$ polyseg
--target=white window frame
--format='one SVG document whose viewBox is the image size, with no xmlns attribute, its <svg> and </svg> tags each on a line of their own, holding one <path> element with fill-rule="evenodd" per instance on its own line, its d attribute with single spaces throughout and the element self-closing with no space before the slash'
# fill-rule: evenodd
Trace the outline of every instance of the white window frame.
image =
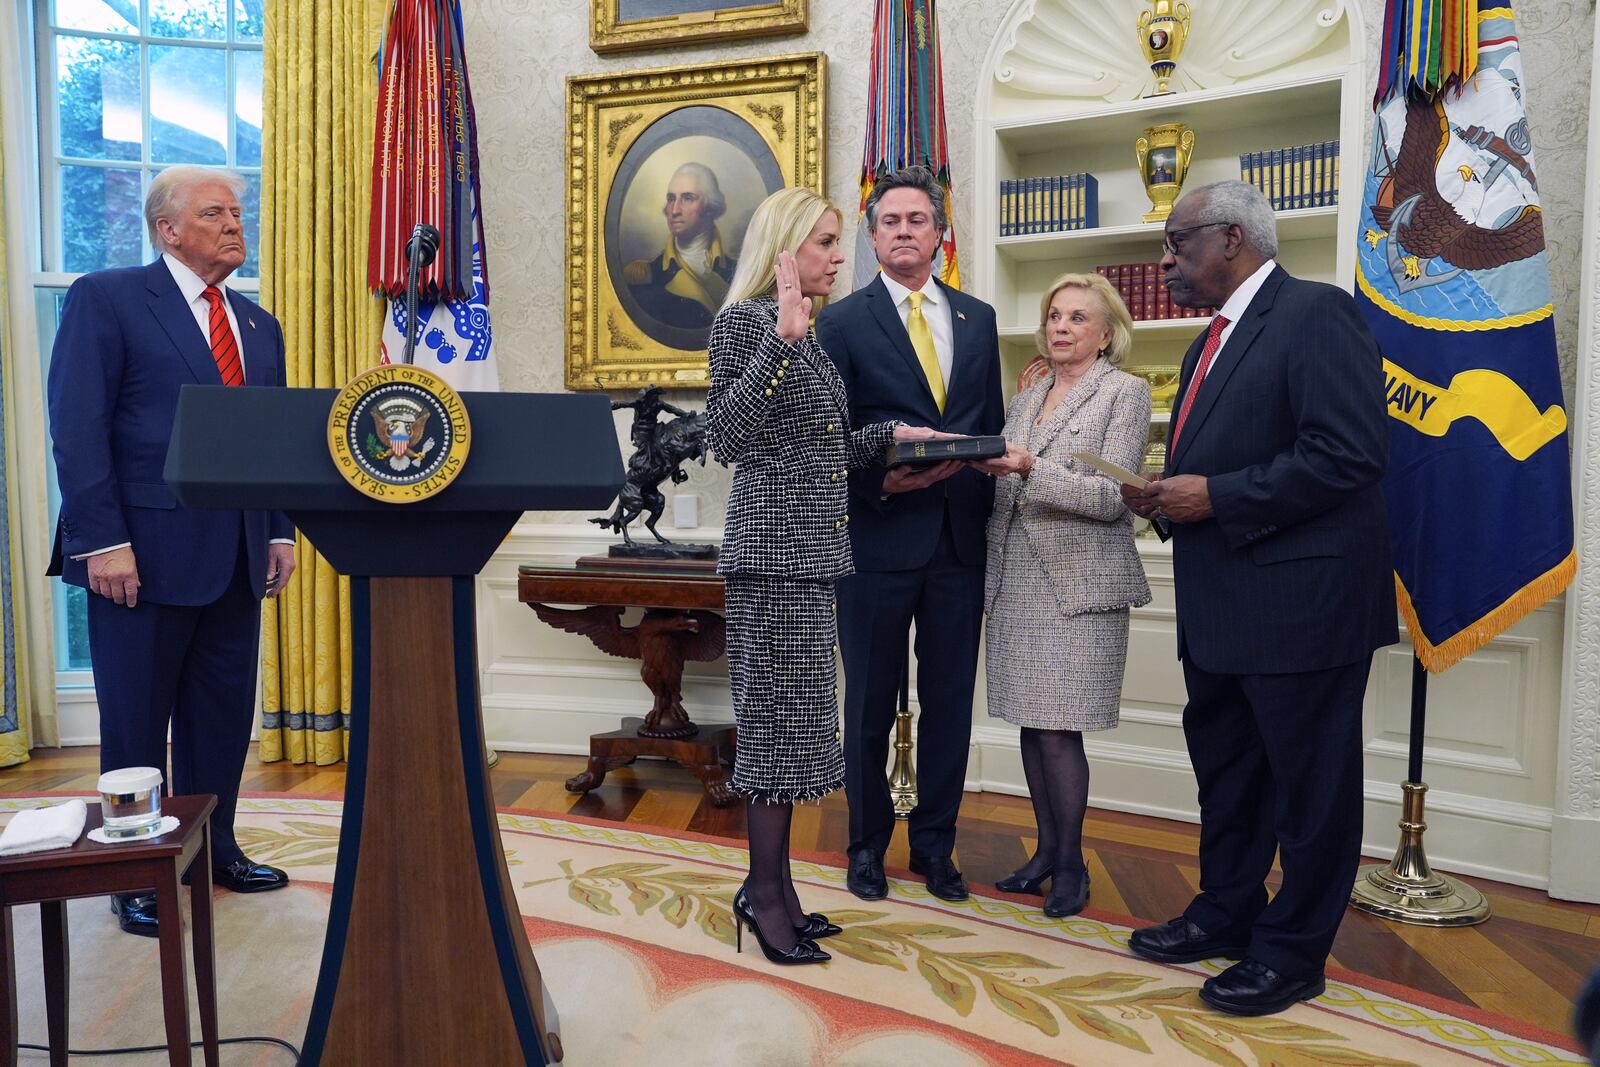
<svg viewBox="0 0 1600 1067">
<path fill-rule="evenodd" d="M 13 199 L 20 191 L 21 209 L 10 211 L 11 220 L 26 220 L 26 226 L 10 225 L 13 341 L 20 348 L 40 349 L 36 379 L 28 360 L 11 361 L 18 370 L 19 394 L 35 402 L 18 405 L 27 412 L 19 439 L 24 442 L 21 467 L 35 473 L 37 485 L 29 487 L 21 521 L 38 533 L 28 554 L 29 573 L 42 576 L 53 539 L 54 506 L 47 496 L 52 460 L 46 431 L 44 381 L 49 356 L 41 342 L 54 328 L 41 320 L 46 293 L 67 288 L 82 274 L 63 271 L 60 177 L 62 164 L 139 170 L 144 191 L 154 175 L 171 164 L 151 160 L 149 47 L 177 46 L 226 52 L 226 153 L 233 156 L 236 131 L 235 54 L 262 51 L 262 43 L 62 30 L 73 36 L 116 40 L 140 46 L 142 146 L 138 160 L 108 160 L 61 155 L 55 126 L 56 28 L 51 21 L 53 0 L 0 0 L 13 8 L 15 35 L 0 34 L 0 49 L 10 49 L 4 88 L 6 100 L 6 183 Z M 49 618 L 47 648 L 39 659 L 55 672 L 63 743 L 81 739 L 74 723 L 92 724 L 96 713 L 91 670 L 57 670 L 56 644 L 65 640 L 66 617 L 56 610 L 58 579 L 40 579 L 33 589 L 31 618 Z M 260 278 L 233 277 L 228 286 L 258 300 Z M 141 223 L 141 262 L 150 262 L 155 255 Z M 149 0 L 138 0 L 141 29 L 148 24 Z M 262 168 L 232 166 L 238 173 L 259 178 Z M 234 4 L 226 4 L 229 39 L 233 35 Z"/>
</svg>

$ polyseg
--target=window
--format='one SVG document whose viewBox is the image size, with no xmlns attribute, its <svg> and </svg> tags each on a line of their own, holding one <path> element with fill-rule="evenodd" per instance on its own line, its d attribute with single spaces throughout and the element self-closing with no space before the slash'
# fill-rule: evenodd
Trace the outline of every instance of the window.
<svg viewBox="0 0 1600 1067">
<path fill-rule="evenodd" d="M 243 201 L 248 258 L 229 284 L 253 297 L 258 289 L 264 0 L 35 0 L 33 26 L 37 97 L 41 263 L 34 290 L 41 359 L 46 371 L 67 286 L 82 272 L 149 262 L 154 256 L 141 216 L 144 194 L 152 177 L 167 165 L 182 164 L 229 166 L 246 177 Z M 54 591 L 56 669 L 61 686 L 90 685 L 85 592 L 56 581 Z M 53 464 L 49 464 L 51 517 L 60 510 Z"/>
<path fill-rule="evenodd" d="M 247 177 L 244 205 L 249 256 L 237 277 L 254 279 L 258 274 L 264 0 L 41 0 L 36 22 L 44 266 L 45 271 L 73 274 L 148 261 L 152 254 L 142 219 L 143 194 L 153 174 L 171 163 L 230 166 Z"/>
</svg>

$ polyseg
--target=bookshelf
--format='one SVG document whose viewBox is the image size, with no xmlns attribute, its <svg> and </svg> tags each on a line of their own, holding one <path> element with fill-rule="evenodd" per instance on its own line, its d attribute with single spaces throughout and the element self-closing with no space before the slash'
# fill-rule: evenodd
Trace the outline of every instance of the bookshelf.
<svg viewBox="0 0 1600 1067">
<path fill-rule="evenodd" d="M 1099 265 L 1153 261 L 1159 257 L 1163 226 L 1141 221 L 1150 206 L 1137 170 L 1133 143 L 1147 126 L 1182 121 L 1195 131 L 1196 145 L 1185 187 L 1238 177 L 1240 154 L 1333 139 L 1342 143 L 1341 187 L 1337 205 L 1279 212 L 1280 263 L 1293 274 L 1351 287 L 1360 181 L 1361 133 L 1369 103 L 1359 56 L 1364 40 L 1359 11 L 1343 0 L 1220 0 L 1197 8 L 1170 95 L 1146 98 L 1155 81 L 1139 48 L 1136 21 L 1142 5 L 1113 0 L 1015 0 L 1002 21 L 980 73 L 975 112 L 974 238 L 966 245 L 972 290 L 997 308 L 1008 398 L 1020 371 L 1037 355 L 1033 340 L 1040 295 L 1054 277 L 1066 271 L 1091 272 Z M 1081 172 L 1093 173 L 1099 182 L 1099 228 L 998 238 L 1000 181 Z M 1176 366 L 1208 318 L 1136 321 L 1129 369 Z"/>
</svg>

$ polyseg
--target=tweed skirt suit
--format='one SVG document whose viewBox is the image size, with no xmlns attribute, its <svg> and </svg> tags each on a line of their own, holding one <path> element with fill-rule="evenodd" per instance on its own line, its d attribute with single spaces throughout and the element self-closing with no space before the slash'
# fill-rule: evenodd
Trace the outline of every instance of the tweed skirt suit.
<svg viewBox="0 0 1600 1067">
<path fill-rule="evenodd" d="M 1029 478 L 999 478 L 988 530 L 986 664 L 988 713 L 1018 726 L 1051 730 L 1098 730 L 1117 726 L 1129 631 L 1129 607 L 1150 603 L 1151 596 L 1133 539 L 1132 514 L 1121 500 L 1119 484 L 1070 456 L 1076 451 L 1090 452 L 1130 470 L 1138 470 L 1146 442 L 1151 410 L 1150 386 L 1144 379 L 1118 370 L 1102 357 L 1091 366 L 1041 426 L 1038 421 L 1053 375 L 1019 394 L 1009 407 L 1004 435 L 1037 456 Z"/>
<path fill-rule="evenodd" d="M 732 789 L 750 798 L 772 802 L 813 801 L 843 786 L 845 765 L 837 738 L 834 579 L 853 571 L 848 538 L 846 496 L 849 472 L 880 462 L 896 425 L 887 421 L 851 431 L 845 387 L 811 332 L 793 346 L 777 336 L 778 301 L 763 297 L 727 305 L 714 319 L 708 343 L 710 372 L 707 411 L 710 442 L 719 459 L 735 463 L 718 572 L 724 577 L 730 685 L 738 729 Z"/>
</svg>

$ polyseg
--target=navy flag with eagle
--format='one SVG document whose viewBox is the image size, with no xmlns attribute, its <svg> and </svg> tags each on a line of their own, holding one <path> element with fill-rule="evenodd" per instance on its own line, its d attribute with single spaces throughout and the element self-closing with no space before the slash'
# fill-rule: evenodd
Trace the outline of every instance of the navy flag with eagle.
<svg viewBox="0 0 1600 1067">
<path fill-rule="evenodd" d="M 1440 672 L 1477 650 L 1569 583 L 1575 571 L 1567 428 L 1557 357 L 1543 219 L 1525 110 L 1524 79 L 1511 8 L 1497 0 L 1388 0 L 1369 164 L 1360 212 L 1356 296 L 1382 351 L 1392 442 L 1385 492 L 1393 532 L 1397 594 L 1416 652 L 1429 672 Z"/>
</svg>

